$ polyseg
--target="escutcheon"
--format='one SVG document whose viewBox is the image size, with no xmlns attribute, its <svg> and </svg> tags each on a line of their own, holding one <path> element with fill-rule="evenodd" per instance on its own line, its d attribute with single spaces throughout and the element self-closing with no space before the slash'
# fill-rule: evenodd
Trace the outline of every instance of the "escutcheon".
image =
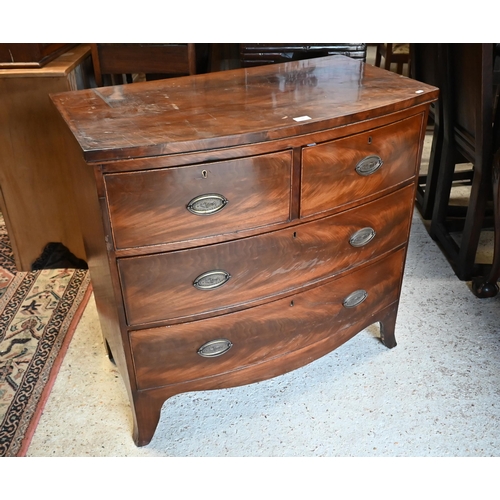
<svg viewBox="0 0 500 500">
<path fill-rule="evenodd" d="M 365 290 L 360 289 L 352 293 L 347 297 L 345 299 L 343 303 L 343 307 L 350 308 L 358 306 L 360 304 L 367 298 L 368 294 Z"/>
<path fill-rule="evenodd" d="M 354 247 L 362 247 L 369 243 L 377 235 L 374 229 L 370 227 L 366 227 L 359 230 L 353 234 L 349 240 L 350 245 Z"/>
<path fill-rule="evenodd" d="M 204 273 L 200 275 L 194 280 L 193 285 L 196 288 L 200 290 L 209 290 L 217 288 L 225 284 L 231 278 L 230 274 L 223 270 L 213 270 Z"/>
<path fill-rule="evenodd" d="M 383 160 L 379 156 L 375 155 L 370 155 L 359 161 L 355 168 L 357 173 L 362 176 L 367 176 L 371 175 L 377 171 L 383 164 Z"/>
<path fill-rule="evenodd" d="M 219 212 L 227 205 L 228 201 L 224 196 L 216 193 L 210 193 L 198 196 L 194 198 L 189 202 L 187 206 L 187 210 L 196 215 L 211 215 L 215 214 Z"/>
<path fill-rule="evenodd" d="M 197 351 L 199 355 L 206 358 L 210 358 L 220 356 L 224 354 L 229 351 L 233 344 L 227 339 L 217 339 L 208 342 L 201 346 Z"/>
</svg>

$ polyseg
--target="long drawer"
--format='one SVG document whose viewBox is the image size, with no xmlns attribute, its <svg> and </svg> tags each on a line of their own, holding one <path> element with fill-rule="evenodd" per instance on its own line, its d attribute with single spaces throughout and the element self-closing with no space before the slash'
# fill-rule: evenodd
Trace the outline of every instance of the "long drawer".
<svg viewBox="0 0 500 500">
<path fill-rule="evenodd" d="M 260 227 L 289 220 L 290 210 L 292 155 L 291 150 L 258 156 L 204 164 L 125 173 L 107 174 L 104 178 L 115 248 L 122 249 L 195 239 L 215 235 L 230 233 L 250 228 Z"/>
<path fill-rule="evenodd" d="M 408 238 L 410 220 L 408 216 L 413 203 L 413 186 L 408 186 L 378 200 L 333 216 L 303 224 L 299 227 L 282 230 L 244 239 L 199 248 L 152 255 L 119 259 L 118 264 L 128 324 L 133 325 L 191 317 L 210 312 L 223 313 L 225 309 L 289 291 L 355 266 L 404 244 Z"/>
<path fill-rule="evenodd" d="M 338 208 L 357 200 L 376 194 L 412 178 L 416 173 L 420 132 L 423 116 L 416 115 L 399 122 L 350 137 L 304 148 L 302 154 L 302 176 L 300 200 L 300 216 L 304 217 Z"/>
<path fill-rule="evenodd" d="M 260 363 L 297 350 L 340 333 L 342 329 L 374 314 L 398 299 L 405 252 L 403 248 L 380 261 L 355 271 L 349 275 L 285 299 L 281 299 L 264 305 L 219 317 L 172 326 L 129 332 L 138 388 L 143 389 L 189 381 L 232 371 Z"/>
</svg>

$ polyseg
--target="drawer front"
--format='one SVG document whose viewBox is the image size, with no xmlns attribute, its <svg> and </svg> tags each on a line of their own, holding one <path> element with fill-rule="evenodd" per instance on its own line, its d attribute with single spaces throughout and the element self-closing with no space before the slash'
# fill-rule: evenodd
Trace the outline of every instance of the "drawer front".
<svg viewBox="0 0 500 500">
<path fill-rule="evenodd" d="M 192 249 L 147 256 L 119 259 L 118 263 L 128 324 L 133 325 L 191 317 L 210 312 L 223 313 L 225 309 L 291 290 L 350 268 L 402 245 L 407 241 L 413 201 L 413 186 L 408 186 L 381 199 L 342 213 L 290 228 L 240 240 Z"/>
<path fill-rule="evenodd" d="M 244 229 L 264 226 L 288 220 L 290 216 L 291 176 L 292 153 L 287 151 L 265 155 L 200 165 L 127 173 L 109 174 L 104 177 L 115 247 L 121 249 L 194 239 L 238 231 Z"/>
<path fill-rule="evenodd" d="M 366 318 L 398 300 L 404 260 L 404 250 L 399 250 L 378 262 L 310 290 L 257 307 L 215 318 L 172 326 L 129 332 L 138 388 L 142 389 L 178 383 L 217 375 L 260 363 L 297 350 L 342 332 L 342 329 Z"/>
<path fill-rule="evenodd" d="M 422 124 L 422 115 L 418 115 L 393 124 L 350 137 L 304 148 L 302 154 L 302 179 L 300 203 L 300 216 L 304 217 L 331 210 L 375 194 L 409 179 L 416 174 L 420 133 Z M 379 158 L 383 164 L 379 166 Z"/>
</svg>

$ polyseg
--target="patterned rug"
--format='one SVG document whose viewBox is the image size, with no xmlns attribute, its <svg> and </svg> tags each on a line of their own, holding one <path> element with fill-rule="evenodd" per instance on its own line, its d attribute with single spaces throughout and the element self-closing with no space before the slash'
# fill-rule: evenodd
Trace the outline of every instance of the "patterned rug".
<svg viewBox="0 0 500 500">
<path fill-rule="evenodd" d="M 0 212 L 0 297 L 2 297 L 12 279 L 16 271 L 14 257 L 4 220 L 3 216 Z"/>
<path fill-rule="evenodd" d="M 0 215 L 0 456 L 24 456 L 39 419 L 72 336 L 91 293 L 90 277 L 87 270 L 73 269 L 48 269 L 32 272 L 16 272 L 12 252 L 3 220 Z"/>
</svg>

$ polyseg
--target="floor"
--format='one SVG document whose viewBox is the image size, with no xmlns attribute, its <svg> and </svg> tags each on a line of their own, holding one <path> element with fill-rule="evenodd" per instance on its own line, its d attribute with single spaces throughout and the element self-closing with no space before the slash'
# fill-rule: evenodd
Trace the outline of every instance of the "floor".
<svg viewBox="0 0 500 500">
<path fill-rule="evenodd" d="M 131 438 L 131 415 L 123 384 L 114 366 L 106 357 L 94 303 L 90 301 L 71 344 L 28 452 L 28 456 L 166 456 L 170 457 L 301 456 L 363 457 L 368 456 L 500 456 L 500 387 L 497 376 L 500 371 L 500 297 L 480 300 L 473 296 L 466 283 L 458 281 L 441 252 L 430 238 L 419 217 L 415 214 L 413 224 L 397 326 L 398 347 L 388 350 L 377 340 L 378 326 L 373 325 L 329 355 L 299 370 L 266 382 L 238 388 L 178 395 L 166 402 L 156 434 L 148 447 L 136 448 Z"/>
<path fill-rule="evenodd" d="M 116 369 L 106 356 L 93 297 L 79 324 L 28 451 L 30 457 L 360 457 L 500 457 L 500 383 L 500 297 L 479 300 L 470 292 L 468 283 L 459 281 L 416 212 L 414 216 L 396 331 L 398 346 L 390 351 L 378 341 L 378 325 L 372 325 L 335 351 L 303 368 L 271 380 L 238 388 L 181 394 L 165 402 L 155 436 L 148 446 L 137 448 L 131 438 L 131 411 L 122 381 Z"/>
</svg>

